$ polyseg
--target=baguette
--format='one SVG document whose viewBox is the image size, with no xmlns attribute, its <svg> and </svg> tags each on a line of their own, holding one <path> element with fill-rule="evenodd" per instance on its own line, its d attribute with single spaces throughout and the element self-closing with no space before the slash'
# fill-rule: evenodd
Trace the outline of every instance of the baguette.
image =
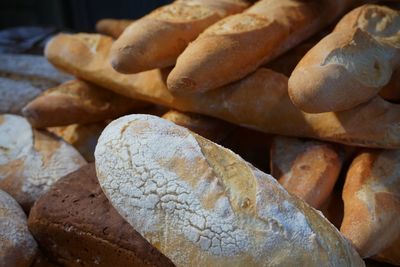
<svg viewBox="0 0 400 267">
<path fill-rule="evenodd" d="M 38 199 L 31 211 L 28 221 L 29 229 L 50 259 L 64 266 L 73 267 L 108 267 L 112 266 L 121 267 L 127 266 L 142 267 L 172 267 L 173 265 L 168 259 L 152 246 L 122 218 L 112 206 L 100 188 L 97 178 L 94 164 L 88 164 L 62 178 L 54 184 L 48 192 Z"/>
<path fill-rule="evenodd" d="M 261 172 L 232 152 L 184 128 L 154 116 L 144 115 L 131 115 L 120 118 L 108 125 L 99 139 L 95 154 L 97 175 L 102 189 L 113 206 L 142 236 L 155 246 L 177 266 L 321 266 L 325 265 L 338 266 L 364 266 L 363 262 L 348 242 L 341 235 L 338 230 L 316 211 L 300 200 L 291 196 L 270 176 Z"/>
<path fill-rule="evenodd" d="M 170 121 L 176 124 L 186 128 L 206 138 L 218 143 L 222 141 L 234 130 L 235 126 L 224 121 L 206 116 L 192 113 L 185 113 L 173 110 L 171 110 L 164 114 L 162 118 Z"/>
<path fill-rule="evenodd" d="M 41 128 L 59 126 L 64 126 L 72 124 L 85 124 L 99 122 L 109 119 L 113 119 L 126 114 L 133 110 L 142 108 L 149 104 L 143 102 L 124 97 L 97 85 L 80 80 L 74 80 L 62 84 L 49 90 L 29 103 L 23 108 L 22 113 L 35 128 Z"/>
<path fill-rule="evenodd" d="M 64 142 L 51 136 L 47 133 L 34 130 L 24 118 L 16 115 L 0 115 L 0 188 L 9 194 L 28 212 L 33 204 L 56 180 L 70 172 L 74 171 L 86 163 L 82 156 L 71 146 Z"/>
<path fill-rule="evenodd" d="M 400 26 L 400 11 L 394 10 L 387 7 L 374 5 L 365 5 L 355 9 L 342 18 L 332 33 L 323 39 L 314 47 L 305 56 L 299 63 L 289 79 L 289 96 L 295 105 L 306 112 L 315 113 L 333 111 L 340 111 L 350 109 L 375 97 L 378 93 L 390 80 L 394 69 L 400 67 L 400 34 L 398 30 Z"/>
<path fill-rule="evenodd" d="M 94 162 L 94 153 L 95 147 L 97 143 L 98 138 L 103 130 L 107 124 L 104 121 L 99 123 L 89 124 L 83 125 L 73 124 L 68 126 L 60 127 L 55 127 L 47 128 L 47 131 L 55 135 L 74 147 L 85 159 L 88 162 Z"/>
<path fill-rule="evenodd" d="M 176 65 L 170 74 L 167 82 L 169 90 L 176 92 L 202 92 L 219 87 L 240 79 L 253 72 L 260 66 L 267 63 L 295 46 L 328 25 L 347 9 L 353 0 L 331 0 L 313 1 L 289 0 L 261 0 L 244 12 L 227 18 L 215 24 L 202 33 L 178 58 Z"/>
<path fill-rule="evenodd" d="M 60 34 L 47 44 L 46 56 L 54 65 L 81 78 L 110 89 L 125 96 L 162 105 L 182 111 L 191 112 L 212 116 L 232 123 L 262 131 L 266 133 L 303 137 L 332 141 L 351 145 L 386 148 L 400 148 L 400 130 L 398 126 L 400 115 L 400 106 L 395 105 L 384 101 L 378 97 L 351 110 L 337 113 L 310 114 L 302 112 L 293 105 L 288 96 L 287 89 L 288 78 L 278 73 L 262 68 L 240 81 L 219 89 L 203 94 L 175 95 L 168 91 L 164 82 L 167 71 L 161 72 L 157 70 L 130 75 L 120 74 L 113 70 L 106 60 L 113 39 L 98 35 L 79 34 L 73 35 Z"/>
<path fill-rule="evenodd" d="M 326 202 L 332 193 L 335 184 L 339 176 L 342 164 L 342 159 L 336 148 L 329 144 L 313 141 L 305 141 L 293 138 L 281 137 L 276 136 L 273 140 L 271 150 L 271 175 L 277 178 L 280 184 L 289 192 L 305 201 L 311 206 L 318 209 Z"/>
<path fill-rule="evenodd" d="M 353 161 L 348 171 L 345 184 L 343 189 L 344 211 L 344 218 L 340 230 L 353 244 L 363 258 L 371 257 L 383 252 L 400 238 L 400 227 L 399 223 L 400 207 L 400 181 L 399 177 L 400 169 L 400 150 L 378 150 L 376 151 L 368 150 L 360 153 Z M 399 266 L 400 261 L 395 262 Z"/>
<path fill-rule="evenodd" d="M 241 11 L 249 5 L 245 0 L 178 0 L 170 4 L 157 9 L 146 16 L 132 23 L 122 34 L 115 43 L 112 49 L 110 61 L 115 70 L 122 73 L 136 73 L 157 68 L 167 67 L 174 65 L 178 56 L 186 47 L 191 42 L 205 29 L 212 24 L 224 17 Z"/>
<path fill-rule="evenodd" d="M 13 198 L 4 191 L 0 190 L 0 267 L 29 267 L 33 261 L 38 251 L 38 246 L 28 229 L 26 216 L 21 208 Z"/>
<path fill-rule="evenodd" d="M 96 30 L 98 33 L 110 36 L 114 38 L 118 38 L 122 33 L 130 24 L 134 22 L 134 20 L 122 19 L 102 19 L 97 22 L 95 26 Z"/>
</svg>

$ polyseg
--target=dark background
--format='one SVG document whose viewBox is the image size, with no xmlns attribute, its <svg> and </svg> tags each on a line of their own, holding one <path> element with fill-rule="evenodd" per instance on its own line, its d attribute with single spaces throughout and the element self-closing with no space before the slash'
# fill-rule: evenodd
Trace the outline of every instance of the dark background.
<svg viewBox="0 0 400 267">
<path fill-rule="evenodd" d="M 161 5 L 172 2 L 172 0 L 0 0 L 0 30 L 11 27 L 22 26 L 53 26 L 63 29 L 69 29 L 77 31 L 94 31 L 94 26 L 96 21 L 102 18 L 130 18 L 134 19 L 143 16 L 151 10 Z"/>
</svg>

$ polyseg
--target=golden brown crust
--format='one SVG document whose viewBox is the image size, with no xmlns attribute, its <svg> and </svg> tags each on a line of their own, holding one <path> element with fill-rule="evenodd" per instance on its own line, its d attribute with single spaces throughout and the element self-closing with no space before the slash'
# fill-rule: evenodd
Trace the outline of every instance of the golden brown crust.
<svg viewBox="0 0 400 267">
<path fill-rule="evenodd" d="M 314 141 L 306 141 L 294 138 L 280 137 L 275 137 L 271 147 L 271 174 L 278 179 L 279 183 L 289 192 L 302 199 L 313 207 L 319 209 L 328 199 L 338 178 L 342 165 L 342 161 L 338 152 L 332 145 L 325 143 Z"/>
<path fill-rule="evenodd" d="M 173 94 L 167 90 L 164 81 L 168 70 L 161 71 L 155 70 L 133 75 L 122 75 L 113 70 L 106 60 L 112 39 L 96 35 L 69 35 L 61 34 L 50 41 L 46 49 L 46 55 L 53 64 L 66 71 L 76 74 L 80 77 L 113 90 L 118 93 L 133 98 L 143 100 L 177 109 L 183 111 L 198 113 L 215 117 L 237 124 L 270 133 L 303 137 L 307 137 L 360 146 L 390 148 L 400 148 L 400 128 L 397 123 L 400 115 L 400 107 L 384 101 L 378 97 L 349 111 L 334 113 L 308 114 L 301 111 L 294 106 L 288 97 L 287 88 L 288 80 L 286 76 L 277 73 L 266 69 L 260 69 L 251 75 L 240 81 L 219 89 L 204 94 L 184 95 Z M 100 43 L 95 51 L 90 49 L 89 43 Z M 76 53 L 80 55 L 78 60 Z"/>
<path fill-rule="evenodd" d="M 127 20 L 119 19 L 102 19 L 97 22 L 95 27 L 97 32 L 101 34 L 104 34 L 110 36 L 114 38 L 118 38 L 122 33 L 130 24 L 134 22 L 134 20 L 130 20 L 126 19 Z"/>
<path fill-rule="evenodd" d="M 255 70 L 261 65 L 268 62 L 292 48 L 327 25 L 346 8 L 351 1 L 307 1 L 285 0 L 261 0 L 242 13 L 228 17 L 211 26 L 205 31 L 179 56 L 175 67 L 170 74 L 167 82 L 170 91 L 187 93 L 202 92 L 220 87 L 244 77 Z"/>
<path fill-rule="evenodd" d="M 224 121 L 203 115 L 185 112 L 181 112 L 174 110 L 170 110 L 161 117 L 176 124 L 184 127 L 206 138 L 218 143 L 225 139 L 233 130 L 236 127 Z"/>
<path fill-rule="evenodd" d="M 400 68 L 398 68 L 392 75 L 391 81 L 384 87 L 383 87 L 379 93 L 380 96 L 384 99 L 392 102 L 399 103 L 400 101 Z"/>
<path fill-rule="evenodd" d="M 381 88 L 389 82 L 393 71 L 400 65 L 400 49 L 399 34 L 397 30 L 400 25 L 400 11 L 396 11 L 386 7 L 373 5 L 365 5 L 350 12 L 339 22 L 334 31 L 323 39 L 307 53 L 294 70 L 289 80 L 289 95 L 295 105 L 306 112 L 318 113 L 322 112 L 346 110 L 354 107 L 371 99 L 377 95 Z"/>
<path fill-rule="evenodd" d="M 396 243 L 400 236 L 400 230 L 398 218 L 400 213 L 400 180 L 398 179 L 400 171 L 400 150 L 368 150 L 362 152 L 355 158 L 348 171 L 343 191 L 344 209 L 344 218 L 340 230 L 354 245 L 363 258 L 380 255 L 388 261 L 393 263 L 397 257 L 392 257 L 393 250 L 397 247 Z M 395 264 L 400 264 L 398 260 Z"/>
<path fill-rule="evenodd" d="M 158 8 L 146 16 L 136 21 L 129 26 L 118 39 L 113 46 L 111 54 L 110 61 L 115 70 L 122 73 L 135 73 L 174 65 L 177 57 L 186 47 L 192 41 L 205 29 L 212 24 L 224 17 L 241 11 L 249 5 L 245 1 L 225 0 L 221 1 L 207 0 L 187 0 L 185 1 L 176 1 L 171 4 Z"/>
<path fill-rule="evenodd" d="M 105 121 L 103 120 L 112 119 L 124 115 L 133 110 L 142 108 L 149 104 L 143 102 L 124 97 L 94 84 L 80 80 L 73 80 L 50 89 L 29 103 L 23 109 L 22 113 L 29 121 L 34 128 L 41 128 L 59 126 L 64 126 L 72 124 L 84 124 Z"/>
</svg>

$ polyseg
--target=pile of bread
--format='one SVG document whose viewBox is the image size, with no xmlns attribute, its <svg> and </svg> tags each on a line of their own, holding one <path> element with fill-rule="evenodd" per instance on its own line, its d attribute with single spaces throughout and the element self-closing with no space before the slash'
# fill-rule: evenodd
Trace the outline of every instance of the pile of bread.
<svg viewBox="0 0 400 267">
<path fill-rule="evenodd" d="M 0 115 L 0 266 L 331 266 L 366 266 L 380 266 L 375 261 L 400 265 L 400 109 L 396 102 L 400 101 L 400 3 L 395 1 L 337 0 L 177 0 L 135 21 L 123 20 L 102 20 L 97 25 L 98 34 L 59 34 L 48 43 L 45 52 L 46 59 L 58 69 L 76 77 L 42 92 L 29 90 L 15 92 L 16 88 L 1 89 Z M 0 79 L 22 70 L 23 65 L 7 72 L 0 70 Z M 25 104 L 16 109 L 9 101 Z M 30 78 L 28 84 L 38 84 Z"/>
</svg>

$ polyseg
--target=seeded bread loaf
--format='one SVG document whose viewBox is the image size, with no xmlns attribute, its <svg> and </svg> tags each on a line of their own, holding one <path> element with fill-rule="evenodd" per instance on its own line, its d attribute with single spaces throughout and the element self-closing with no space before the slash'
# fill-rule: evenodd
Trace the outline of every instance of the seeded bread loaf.
<svg viewBox="0 0 400 267">
<path fill-rule="evenodd" d="M 117 267 L 132 266 L 148 267 L 153 266 L 165 267 L 173 265 L 169 260 L 154 248 L 121 217 L 111 205 L 103 193 L 97 181 L 94 164 L 89 164 L 59 180 L 52 188 L 37 201 L 31 211 L 29 218 L 29 228 L 44 251 L 51 259 L 67 267 L 108 267 L 113 266 Z"/>
<path fill-rule="evenodd" d="M 122 96 L 94 84 L 80 80 L 74 80 L 62 84 L 46 91 L 25 106 L 22 111 L 23 114 L 35 128 L 39 128 L 59 126 L 64 126 L 72 124 L 85 124 L 103 121 L 109 119 L 114 119 L 135 110 L 145 107 L 147 103 Z"/>
<path fill-rule="evenodd" d="M 145 238 L 178 266 L 364 266 L 363 262 L 352 247 L 341 235 L 338 230 L 316 211 L 300 200 L 291 196 L 270 176 L 261 172 L 232 152 L 184 128 L 154 116 L 144 115 L 129 115 L 110 123 L 102 133 L 95 153 L 97 173 L 100 185 L 111 203 L 122 216 Z"/>
<path fill-rule="evenodd" d="M 134 20 L 122 19 L 102 19 L 97 22 L 95 27 L 97 32 L 103 34 L 110 36 L 114 38 L 118 38 L 122 33 L 130 24 L 134 22 Z"/>
<path fill-rule="evenodd" d="M 176 92 L 202 92 L 220 87 L 242 78 L 254 71 L 263 64 L 267 63 L 297 45 L 322 29 L 344 12 L 355 1 L 349 0 L 321 0 L 317 1 L 285 0 L 261 0 L 242 13 L 228 17 L 214 24 L 205 31 L 192 43 L 185 50 L 177 59 L 176 65 L 170 74 L 167 82 L 169 90 Z"/>
<path fill-rule="evenodd" d="M 400 116 L 400 106 L 394 105 L 384 101 L 378 97 L 351 110 L 337 113 L 308 114 L 301 111 L 293 105 L 288 96 L 287 89 L 288 79 L 284 75 L 262 68 L 240 81 L 216 90 L 203 94 L 179 95 L 173 94 L 167 90 L 164 80 L 169 71 L 155 70 L 138 74 L 126 75 L 120 74 L 113 70 L 106 60 L 112 42 L 111 38 L 98 35 L 82 34 L 70 35 L 62 34 L 57 36 L 49 42 L 46 48 L 46 57 L 56 66 L 81 78 L 110 89 L 125 96 L 146 101 L 184 111 L 198 113 L 215 117 L 243 126 L 253 128 L 268 133 L 313 138 L 360 146 L 391 148 L 400 148 L 400 129 L 397 124 Z"/>
<path fill-rule="evenodd" d="M 393 71 L 400 66 L 400 34 L 398 30 L 400 26 L 400 11 L 394 10 L 384 6 L 370 5 L 365 5 L 355 9 L 342 18 L 333 32 L 324 38 L 315 46 L 311 49 L 299 63 L 289 79 L 289 95 L 294 104 L 304 111 L 315 113 L 350 109 L 375 97 L 381 89 L 390 81 Z"/>
<path fill-rule="evenodd" d="M 308 141 L 292 138 L 278 136 L 273 139 L 271 150 L 271 175 L 277 178 L 280 184 L 289 192 L 302 199 L 313 207 L 319 209 L 328 199 L 331 195 L 335 184 L 339 176 L 342 164 L 341 156 L 336 148 L 329 144 L 316 141 Z"/>
<path fill-rule="evenodd" d="M 399 256 L 400 248 L 398 240 L 400 239 L 400 224 L 399 220 L 400 212 L 400 150 L 367 150 L 360 153 L 353 161 L 348 171 L 343 191 L 344 209 L 344 218 L 340 230 L 354 245 L 362 257 L 366 258 L 382 254 L 381 259 L 400 266 Z"/>
<path fill-rule="evenodd" d="M 0 267 L 29 267 L 33 261 L 37 253 L 37 245 L 34 239 L 28 229 L 26 216 L 24 212 L 15 200 L 8 194 L 0 189 Z"/>
<path fill-rule="evenodd" d="M 0 115 L 0 188 L 12 196 L 23 207 L 25 211 L 29 211 L 34 202 L 38 198 L 58 179 L 67 174 L 77 169 L 86 163 L 83 157 L 71 146 L 65 142 L 52 136 L 48 133 L 34 130 L 24 118 L 16 115 Z"/>
<path fill-rule="evenodd" d="M 113 46 L 111 54 L 111 64 L 118 72 L 127 73 L 136 73 L 157 68 L 173 66 L 178 56 L 186 47 L 191 42 L 205 29 L 209 26 L 222 18 L 232 14 L 240 12 L 249 5 L 245 0 L 177 0 L 170 4 L 159 8 L 155 10 L 146 16 L 132 23 L 122 34 L 117 40 Z"/>
</svg>

